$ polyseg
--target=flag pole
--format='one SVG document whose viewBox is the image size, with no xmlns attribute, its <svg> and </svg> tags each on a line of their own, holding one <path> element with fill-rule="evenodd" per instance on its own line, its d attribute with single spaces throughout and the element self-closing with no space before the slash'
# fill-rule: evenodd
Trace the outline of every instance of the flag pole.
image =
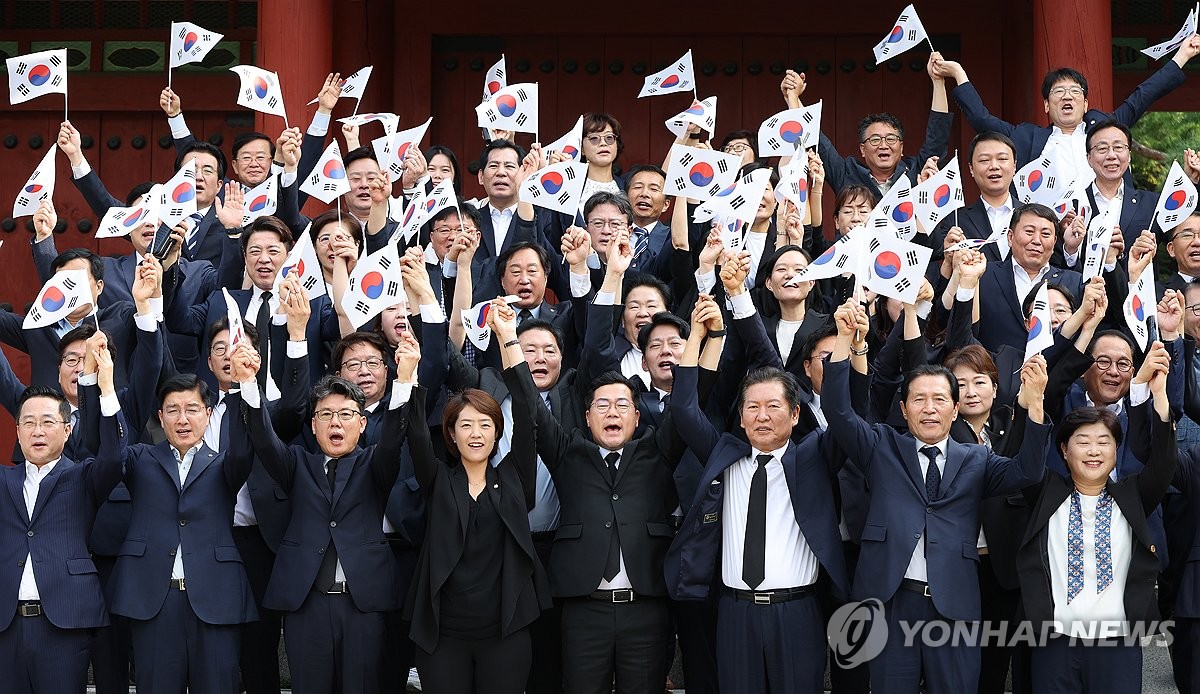
<svg viewBox="0 0 1200 694">
<path fill-rule="evenodd" d="M 170 90 L 172 87 L 172 69 L 169 62 L 168 73 L 168 89 Z"/>
</svg>

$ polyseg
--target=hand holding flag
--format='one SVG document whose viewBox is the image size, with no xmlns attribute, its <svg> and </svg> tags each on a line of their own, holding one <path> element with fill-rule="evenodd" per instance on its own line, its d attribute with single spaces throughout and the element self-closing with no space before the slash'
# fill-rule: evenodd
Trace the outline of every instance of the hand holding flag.
<svg viewBox="0 0 1200 694">
<path fill-rule="evenodd" d="M 928 37 L 925 29 L 915 10 L 914 6 L 910 4 L 904 8 L 894 26 L 889 32 L 873 49 L 876 64 L 881 64 L 890 58 L 897 56 L 924 41 L 928 41 Z M 930 43 L 931 52 L 934 49 Z"/>
<path fill-rule="evenodd" d="M 692 56 L 690 48 L 681 58 L 662 70 L 646 77 L 637 98 L 680 92 L 695 91 L 695 81 Z"/>
<path fill-rule="evenodd" d="M 1035 295 L 1027 325 L 1027 342 L 1023 361 L 1027 361 L 1034 356 L 1051 347 L 1054 343 L 1047 282 L 1041 282 Z"/>
<path fill-rule="evenodd" d="M 947 164 L 933 175 L 911 190 L 915 213 L 927 232 L 931 232 L 944 217 L 965 204 L 958 161 L 956 154 Z"/>
<path fill-rule="evenodd" d="M 1197 189 L 1176 160 L 1172 164 L 1171 168 L 1164 182 L 1163 188 L 1159 196 L 1155 214 L 1155 220 L 1165 234 L 1169 233 L 1184 220 L 1191 215 L 1197 206 Z"/>
<path fill-rule="evenodd" d="M 237 104 L 261 112 L 281 116 L 285 122 L 285 127 L 289 127 L 277 73 L 269 71 L 250 65 L 239 65 L 229 69 L 239 75 L 240 83 Z"/>
<path fill-rule="evenodd" d="M 665 122 L 666 127 L 677 137 L 682 137 L 686 132 L 689 124 L 695 124 L 711 136 L 715 133 L 717 97 L 711 96 L 702 101 L 694 100 L 691 106 Z"/>
<path fill-rule="evenodd" d="M 25 330 L 53 325 L 84 305 L 92 305 L 94 301 L 90 292 L 91 284 L 86 270 L 76 269 L 59 271 L 45 283 L 25 317 L 22 326 Z"/>
</svg>

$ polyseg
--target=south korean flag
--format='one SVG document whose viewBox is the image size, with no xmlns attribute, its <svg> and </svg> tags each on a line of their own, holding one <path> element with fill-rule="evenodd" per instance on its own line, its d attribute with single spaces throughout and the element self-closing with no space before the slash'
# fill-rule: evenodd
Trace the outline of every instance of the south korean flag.
<svg viewBox="0 0 1200 694">
<path fill-rule="evenodd" d="M 351 190 L 345 168 L 343 164 L 338 143 L 335 138 L 323 153 L 309 176 L 301 183 L 300 190 L 304 191 L 328 204 L 341 195 Z"/>
<path fill-rule="evenodd" d="M 17 104 L 51 93 L 67 93 L 67 49 L 55 49 L 8 58 L 6 62 L 9 79 L 10 104 Z"/>
<path fill-rule="evenodd" d="M 822 107 L 822 101 L 810 106 L 782 111 L 772 116 L 762 123 L 758 131 L 759 157 L 779 155 L 784 156 L 791 156 L 809 147 L 814 147 L 818 145 Z"/>
<path fill-rule="evenodd" d="M 565 161 L 544 168 L 529 176 L 520 189 L 519 201 L 531 203 L 536 206 L 571 215 L 575 214 L 583 204 L 582 195 L 587 173 L 587 164 L 579 161 Z"/>
<path fill-rule="evenodd" d="M 1165 234 L 1169 233 L 1185 219 L 1193 213 L 1197 206 L 1197 189 L 1190 179 L 1185 175 L 1178 161 L 1174 161 L 1159 196 L 1155 214 L 1155 220 Z"/>
<path fill-rule="evenodd" d="M 52 199 L 55 185 L 55 163 L 54 158 L 57 149 L 56 145 L 52 143 L 49 149 L 19 192 L 14 203 L 13 214 L 14 218 L 31 215 L 36 212 L 42 201 Z"/>
<path fill-rule="evenodd" d="M 188 22 L 171 22 L 171 43 L 169 57 L 169 67 L 174 68 L 187 64 L 202 61 L 209 51 L 220 41 L 224 38 L 223 34 L 207 30 L 195 24 Z"/>
<path fill-rule="evenodd" d="M 90 305 L 93 301 L 90 291 L 90 284 L 87 271 L 77 269 L 73 270 L 60 270 L 44 285 L 25 316 L 22 326 L 25 329 L 32 329 L 53 325 L 84 305 Z"/>
<path fill-rule="evenodd" d="M 870 236 L 866 243 L 866 253 L 864 257 L 865 277 L 860 270 L 859 279 L 865 288 L 885 296 L 898 299 L 907 304 L 915 304 L 933 249 L 885 233 Z"/>
<path fill-rule="evenodd" d="M 856 272 L 855 259 L 863 255 L 862 240 L 870 233 L 863 227 L 855 227 L 809 264 L 805 269 L 795 275 L 791 280 L 784 283 L 785 286 L 794 287 L 806 281 L 838 277 L 845 273 Z"/>
<path fill-rule="evenodd" d="M 716 217 L 725 220 L 734 219 L 750 225 L 754 220 L 760 203 L 765 193 L 766 188 L 770 181 L 771 168 L 760 168 L 752 171 L 721 191 L 707 202 L 701 204 L 694 212 L 693 222 L 706 222 Z"/>
<path fill-rule="evenodd" d="M 708 200 L 712 198 L 733 183 L 740 165 L 740 160 L 738 156 L 707 149 L 694 148 L 674 143 L 669 151 L 665 194 Z"/>
<path fill-rule="evenodd" d="M 662 70 L 646 77 L 638 98 L 679 92 L 694 91 L 695 79 L 693 65 L 692 52 L 690 48 L 681 58 Z"/>
<path fill-rule="evenodd" d="M 912 193 L 911 184 L 907 176 L 900 176 L 872 211 L 869 216 L 867 226 L 871 226 L 872 220 L 885 219 L 892 225 L 899 238 L 909 241 L 917 232 L 915 209 Z"/>
<path fill-rule="evenodd" d="M 483 103 L 476 107 L 477 123 L 481 128 L 510 130 L 518 132 L 538 133 L 538 83 L 518 83 L 503 88 Z"/>
<path fill-rule="evenodd" d="M 342 308 L 350 324 L 356 326 L 366 326 L 385 308 L 408 300 L 402 285 L 397 244 L 389 243 L 377 251 L 360 259 L 351 273 L 347 289 L 342 300 Z"/>
<path fill-rule="evenodd" d="M 280 286 L 284 280 L 294 276 L 298 278 L 310 301 L 311 300 L 326 293 L 326 288 L 320 264 L 314 248 L 310 232 L 311 223 L 299 237 L 277 274 L 273 284 L 273 291 L 275 296 L 280 296 Z"/>
</svg>

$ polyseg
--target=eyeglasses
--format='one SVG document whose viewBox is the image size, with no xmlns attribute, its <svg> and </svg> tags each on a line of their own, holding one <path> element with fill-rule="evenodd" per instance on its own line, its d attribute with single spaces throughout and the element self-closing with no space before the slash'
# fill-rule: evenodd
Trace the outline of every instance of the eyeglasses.
<svg viewBox="0 0 1200 694">
<path fill-rule="evenodd" d="M 44 431 L 48 431 L 53 429 L 60 424 L 66 424 L 66 421 L 54 419 L 48 417 L 36 420 L 32 418 L 26 418 L 21 420 L 18 425 L 22 430 L 27 432 L 39 428 Z"/>
<path fill-rule="evenodd" d="M 83 356 L 70 355 L 62 357 L 61 364 L 69 368 L 75 368 L 83 361 L 84 357 Z"/>
<path fill-rule="evenodd" d="M 1072 311 L 1069 307 L 1060 306 L 1056 307 L 1051 307 L 1050 310 L 1052 314 L 1057 315 L 1070 315 Z"/>
<path fill-rule="evenodd" d="M 217 342 L 210 346 L 210 355 L 217 357 L 223 357 L 229 352 L 229 345 L 225 342 Z"/>
<path fill-rule="evenodd" d="M 1119 156 L 1128 152 L 1131 148 L 1126 144 L 1119 143 L 1111 145 L 1104 144 L 1093 146 L 1090 150 L 1099 156 L 1107 156 L 1110 152 Z"/>
<path fill-rule="evenodd" d="M 348 423 L 362 416 L 360 411 L 347 408 L 335 411 L 330 409 L 325 409 L 319 410 L 314 414 L 314 418 L 318 421 L 325 423 L 330 422 L 336 416 L 338 420 L 344 423 Z"/>
<path fill-rule="evenodd" d="M 867 144 L 871 146 L 878 146 L 882 143 L 892 146 L 902 141 L 902 139 L 899 135 L 893 134 L 889 134 L 885 136 L 874 135 L 861 141 L 862 144 Z"/>
<path fill-rule="evenodd" d="M 593 134 L 589 135 L 585 138 L 592 146 L 599 146 L 600 144 L 611 145 L 617 142 L 617 137 L 611 133 L 607 133 L 605 134 Z"/>
<path fill-rule="evenodd" d="M 740 142 L 736 142 L 725 146 L 723 149 L 724 153 L 739 154 L 750 149 L 749 145 Z"/>
<path fill-rule="evenodd" d="M 431 232 L 432 234 L 451 235 L 464 231 L 467 233 L 473 233 L 477 230 L 473 226 L 463 227 L 455 227 L 446 226 L 442 227 L 434 227 Z"/>
<path fill-rule="evenodd" d="M 606 399 L 594 400 L 591 407 L 599 414 L 606 414 L 611 408 L 615 407 L 618 413 L 623 414 L 628 413 L 634 404 L 628 399 L 622 398 L 615 401 L 611 401 Z"/>
<path fill-rule="evenodd" d="M 190 418 L 198 416 L 208 409 L 200 405 L 189 405 L 184 407 L 172 406 L 161 410 L 163 415 L 168 418 L 177 418 L 181 413 Z"/>
<path fill-rule="evenodd" d="M 1186 230 L 1185 231 L 1181 231 L 1174 234 L 1171 240 L 1174 241 L 1179 241 L 1185 243 L 1189 243 L 1197 237 L 1197 231 Z"/>
<path fill-rule="evenodd" d="M 1049 91 L 1049 96 L 1059 98 L 1061 98 L 1069 94 L 1074 97 L 1084 96 L 1084 91 L 1082 87 L 1076 86 L 1066 87 L 1060 86 L 1054 88 Z"/>
<path fill-rule="evenodd" d="M 620 231 L 626 228 L 628 224 L 627 220 L 619 219 L 612 219 L 608 220 L 598 219 L 593 219 L 588 222 L 588 227 L 595 231 L 600 231 L 606 228 L 606 227 L 615 231 Z"/>
<path fill-rule="evenodd" d="M 342 362 L 341 366 L 343 370 L 347 370 L 353 372 L 357 372 L 364 365 L 371 371 L 376 371 L 383 367 L 385 363 L 382 358 L 373 357 L 365 360 L 359 359 L 352 359 Z"/>
<path fill-rule="evenodd" d="M 264 165 L 270 161 L 270 157 L 261 154 L 256 156 L 252 155 L 243 155 L 238 157 L 237 161 L 243 165 L 247 165 L 252 163 L 256 163 L 260 165 Z"/>
<path fill-rule="evenodd" d="M 1185 306 L 1185 309 L 1192 312 L 1193 316 L 1200 317 L 1200 303 L 1191 305 Z"/>
<path fill-rule="evenodd" d="M 1120 373 L 1127 373 L 1133 370 L 1133 363 L 1127 359 L 1121 359 L 1115 362 L 1108 357 L 1100 357 L 1095 359 L 1094 365 L 1102 371 L 1107 371 L 1114 366 Z"/>
</svg>

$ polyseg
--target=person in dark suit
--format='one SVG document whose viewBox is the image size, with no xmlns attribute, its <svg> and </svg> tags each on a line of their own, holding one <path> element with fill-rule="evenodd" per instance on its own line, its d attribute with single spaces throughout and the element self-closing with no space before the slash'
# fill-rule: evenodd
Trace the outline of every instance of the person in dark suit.
<svg viewBox="0 0 1200 694">
<path fill-rule="evenodd" d="M 930 244 L 934 251 L 931 261 L 931 268 L 945 258 L 942 250 L 947 244 L 946 238 L 952 228 L 958 227 L 964 239 L 987 239 L 993 234 L 1007 229 L 1017 201 L 1011 194 L 1012 181 L 1017 169 L 1016 164 L 1015 145 L 1009 137 L 1000 133 L 989 131 L 976 134 L 968 147 L 968 172 L 980 190 L 979 200 L 942 219 L 930 236 Z M 979 249 L 991 263 L 1001 263 L 1009 255 L 1009 239 L 1002 233 L 997 243 L 985 245 Z M 941 264 L 944 276 L 949 264 Z M 951 243 L 961 240 L 956 234 Z"/>
<path fill-rule="evenodd" d="M 1045 108 L 1051 125 L 1045 126 L 1029 123 L 1011 124 L 993 115 L 987 108 L 960 63 L 939 59 L 936 63 L 936 71 L 943 77 L 953 79 L 957 84 L 952 93 L 968 122 L 977 133 L 993 131 L 1009 136 L 1015 142 L 1018 168 L 1041 156 L 1049 143 L 1062 140 L 1075 159 L 1072 169 L 1083 170 L 1086 166 L 1083 148 L 1076 147 L 1083 142 L 1083 133 L 1076 130 L 1081 126 L 1089 127 L 1103 120 L 1113 119 L 1131 128 L 1155 102 L 1183 83 L 1185 79 L 1183 68 L 1200 50 L 1200 37 L 1194 35 L 1184 41 L 1172 59 L 1147 79 L 1111 114 L 1087 107 L 1088 84 L 1085 77 L 1074 69 L 1062 68 L 1048 72 L 1040 86 Z M 1079 141 L 1072 145 L 1075 137 Z"/>
<path fill-rule="evenodd" d="M 538 397 L 515 332 L 515 309 L 501 305 L 491 314 L 496 337 L 506 343 L 503 358 L 506 371 L 521 372 L 524 378 L 505 377 L 516 387 L 523 388 L 525 406 L 513 410 L 514 430 L 510 451 L 495 465 L 491 464 L 504 424 L 499 403 L 481 391 L 472 388 L 449 397 L 444 412 L 442 430 L 450 456 L 458 464 L 441 462 L 435 455 L 426 422 L 424 400 L 418 387 L 407 431 L 418 478 L 429 509 L 430 538 L 423 544 L 417 576 L 405 612 L 412 618 L 412 636 L 418 647 L 418 664 L 423 686 L 435 691 L 472 693 L 519 694 L 524 691 L 533 656 L 528 627 L 550 603 L 549 586 L 531 538 L 527 515 L 536 502 L 536 431 L 529 402 Z"/>
<path fill-rule="evenodd" d="M 408 334 L 396 349 L 397 379 L 393 384 L 382 427 L 393 435 L 381 437 L 379 444 L 362 449 L 356 447 L 367 426 L 363 390 L 338 376 L 329 376 L 316 383 L 310 396 L 311 425 L 319 448 L 316 452 L 282 442 L 269 423 L 255 377 L 262 361 L 244 342 L 235 349 L 232 359 L 233 378 L 242 384 L 248 425 L 230 447 L 252 449 L 292 501 L 293 513 L 279 548 L 263 605 L 285 612 L 284 637 L 292 668 L 294 692 L 379 692 L 385 611 L 397 609 L 402 598 L 395 593 L 396 563 L 383 531 L 384 507 L 401 467 L 400 449 L 408 416 L 402 405 L 407 404 L 420 355 L 419 344 Z"/>
<path fill-rule="evenodd" d="M 0 571 L 0 664 L 5 674 L 5 689 L 16 694 L 50 694 L 85 691 L 90 631 L 110 623 L 97 570 L 89 556 L 87 541 L 98 508 L 121 477 L 120 461 L 110 459 L 73 461 L 62 453 L 71 429 L 69 403 L 58 391 L 36 386 L 25 390 L 16 409 L 17 437 L 26 462 L 16 467 L 0 467 L 0 479 L 10 496 L 0 507 L 0 555 L 5 570 Z M 109 417 L 99 433 L 107 446 L 125 434 L 124 421 L 119 417 Z M 105 352 L 106 368 L 101 375 L 105 395 L 114 396 L 111 359 Z"/>
<path fill-rule="evenodd" d="M 179 375 L 166 380 L 160 388 L 159 418 L 168 440 L 156 445 L 126 443 L 101 448 L 98 456 L 122 462 L 125 482 L 132 496 L 132 520 L 112 576 L 112 611 L 130 619 L 138 689 L 148 691 L 236 692 L 241 625 L 257 618 L 250 587 L 230 529 L 236 495 L 248 476 L 252 460 L 248 446 L 217 453 L 202 443 L 211 412 L 207 386 L 193 375 Z M 111 415 L 120 405 L 101 401 L 102 413 Z M 231 439 L 240 440 L 238 420 L 233 421 Z M 228 396 L 236 403 L 239 395 Z"/>
<path fill-rule="evenodd" d="M 978 341 L 990 351 L 997 352 L 1004 344 L 1023 351 L 1028 332 L 1021 307 L 1023 301 L 1037 283 L 1043 279 L 1066 286 L 1076 296 L 1082 296 L 1082 277 L 1078 272 L 1056 268 L 1048 264 L 1055 246 L 1058 220 L 1053 211 L 1041 204 L 1021 204 L 1013 213 L 1009 226 L 1009 241 L 1011 252 L 1008 259 L 1000 263 L 989 263 L 979 283 L 980 314 L 987 318 L 979 323 Z"/>
<path fill-rule="evenodd" d="M 980 620 L 977 542 L 980 500 L 987 496 L 1011 493 L 1039 479 L 1044 469 L 1045 445 L 1049 428 L 1042 411 L 1044 380 L 1044 362 L 1037 356 L 1027 364 L 1021 401 L 1029 412 L 1025 436 L 1017 458 L 1001 457 L 982 446 L 959 444 L 948 436 L 958 410 L 957 380 L 944 366 L 925 366 L 911 371 L 901 386 L 902 411 L 910 430 L 904 435 L 883 424 L 869 425 L 853 411 L 848 388 L 848 357 L 854 352 L 864 352 L 869 322 L 862 308 L 849 300 L 835 316 L 839 334 L 829 363 L 825 366 L 822 405 L 831 431 L 852 464 L 862 468 L 871 489 L 871 501 L 862 536 L 862 547 L 851 596 L 855 600 L 875 599 L 883 602 L 890 634 L 881 654 L 869 663 L 873 692 L 917 692 L 923 678 L 930 693 L 973 691 L 978 685 L 980 651 L 968 645 L 936 647 L 905 643 L 899 622 L 941 622 L 952 631 L 958 622 Z"/>
<path fill-rule="evenodd" d="M 923 144 L 916 156 L 903 157 L 904 127 L 896 117 L 887 113 L 869 115 L 861 120 L 858 127 L 859 155 L 862 159 L 851 156 L 842 156 L 828 137 L 822 133 L 819 142 L 818 151 L 826 173 L 826 180 L 836 195 L 846 186 L 855 184 L 867 186 L 879 200 L 902 175 L 907 176 L 913 185 L 917 184 L 919 174 L 929 159 L 945 157 L 952 119 L 949 112 L 944 78 L 934 71 L 935 60 L 940 59 L 940 54 L 935 52 L 930 57 L 926 68 L 933 85 L 931 107 Z M 788 108 L 798 108 L 803 105 L 800 99 L 806 87 L 806 75 L 788 70 L 781 84 L 781 90 Z"/>
<path fill-rule="evenodd" d="M 1176 270 L 1165 283 L 1165 288 L 1182 291 L 1190 283 L 1200 277 L 1200 208 L 1191 214 L 1169 233 L 1169 239 L 1166 247 L 1169 255 L 1175 260 Z"/>
<path fill-rule="evenodd" d="M 476 278 L 477 290 L 488 296 L 497 296 L 496 284 L 487 281 L 489 267 L 494 264 L 500 253 L 518 240 L 534 240 L 536 236 L 531 205 L 527 216 L 517 214 L 519 186 L 518 176 L 521 166 L 527 155 L 525 151 L 509 140 L 492 140 L 485 147 L 479 159 L 478 181 L 487 197 L 487 202 L 479 208 L 482 224 L 478 227 L 481 234 L 480 246 L 473 259 L 472 274 Z"/>
<path fill-rule="evenodd" d="M 665 172 L 660 168 L 651 164 L 632 167 L 628 173 L 624 191 L 633 209 L 633 220 L 630 232 L 635 257 L 630 270 L 651 274 L 666 282 L 670 280 L 669 262 L 671 250 L 670 239 L 671 227 L 660 220 L 668 205 L 668 200 L 664 192 L 665 184 Z"/>
<path fill-rule="evenodd" d="M 1113 413 L 1103 407 L 1084 407 L 1067 414 L 1057 428 L 1055 443 L 1071 470 L 1068 478 L 1046 471 L 1041 482 L 1024 490 L 1033 516 L 1023 536 L 1017 558 L 1025 614 L 1039 634 L 1050 633 L 1048 640 L 1032 650 L 1033 679 L 1038 690 L 1061 692 L 1133 692 L 1141 690 L 1142 658 L 1140 640 L 1129 635 L 1144 636 L 1147 625 L 1159 619 L 1154 590 L 1159 561 L 1145 518 L 1165 494 L 1177 467 L 1177 459 L 1166 384 L 1170 358 L 1161 343 L 1155 342 L 1147 357 L 1155 372 L 1150 381 L 1153 411 L 1139 414 L 1149 420 L 1150 462 L 1143 471 L 1116 482 L 1109 476 L 1116 464 L 1118 446 L 1124 436 L 1138 436 L 1134 422 L 1125 433 Z"/>
<path fill-rule="evenodd" d="M 696 498 L 667 556 L 665 571 L 670 594 L 677 599 L 704 599 L 720 581 L 716 653 L 720 690 L 726 692 L 821 692 L 826 661 L 823 644 L 824 620 L 817 594 L 818 577 L 827 574 L 837 593 L 848 594 L 849 587 L 840 540 L 834 490 L 836 475 L 832 436 L 814 433 L 795 445 L 790 440 L 801 411 L 798 382 L 788 372 L 769 367 L 754 370 L 745 378 L 739 404 L 741 422 L 748 444 L 732 434 L 720 434 L 698 407 L 696 381 L 702 343 L 712 336 L 704 351 L 719 351 L 724 324 L 719 307 L 710 299 L 700 298 L 692 314 L 691 333 L 677 371 L 676 387 L 670 408 L 675 425 L 687 433 L 688 446 L 705 465 Z M 715 368 L 718 358 L 709 358 L 707 368 Z"/>
<path fill-rule="evenodd" d="M 661 562 L 673 534 L 669 516 L 676 505 L 672 475 L 684 448 L 670 423 L 669 413 L 661 429 L 649 425 L 635 438 L 639 420 L 635 388 L 619 373 L 611 372 L 593 380 L 585 418 L 592 440 L 578 429 L 568 431 L 549 411 L 523 399 L 528 391 L 509 382 L 514 407 L 532 410 L 538 432 L 538 451 L 553 476 L 561 504 L 562 521 L 556 533 L 549 572 L 554 596 L 563 599 L 562 621 L 565 689 L 583 694 L 611 693 L 614 673 L 619 693 L 656 691 L 665 683 L 670 622 Z M 627 234 L 620 237 L 619 261 L 610 256 L 609 268 L 627 266 L 633 257 Z M 510 371 L 506 379 L 520 375 Z"/>
</svg>

